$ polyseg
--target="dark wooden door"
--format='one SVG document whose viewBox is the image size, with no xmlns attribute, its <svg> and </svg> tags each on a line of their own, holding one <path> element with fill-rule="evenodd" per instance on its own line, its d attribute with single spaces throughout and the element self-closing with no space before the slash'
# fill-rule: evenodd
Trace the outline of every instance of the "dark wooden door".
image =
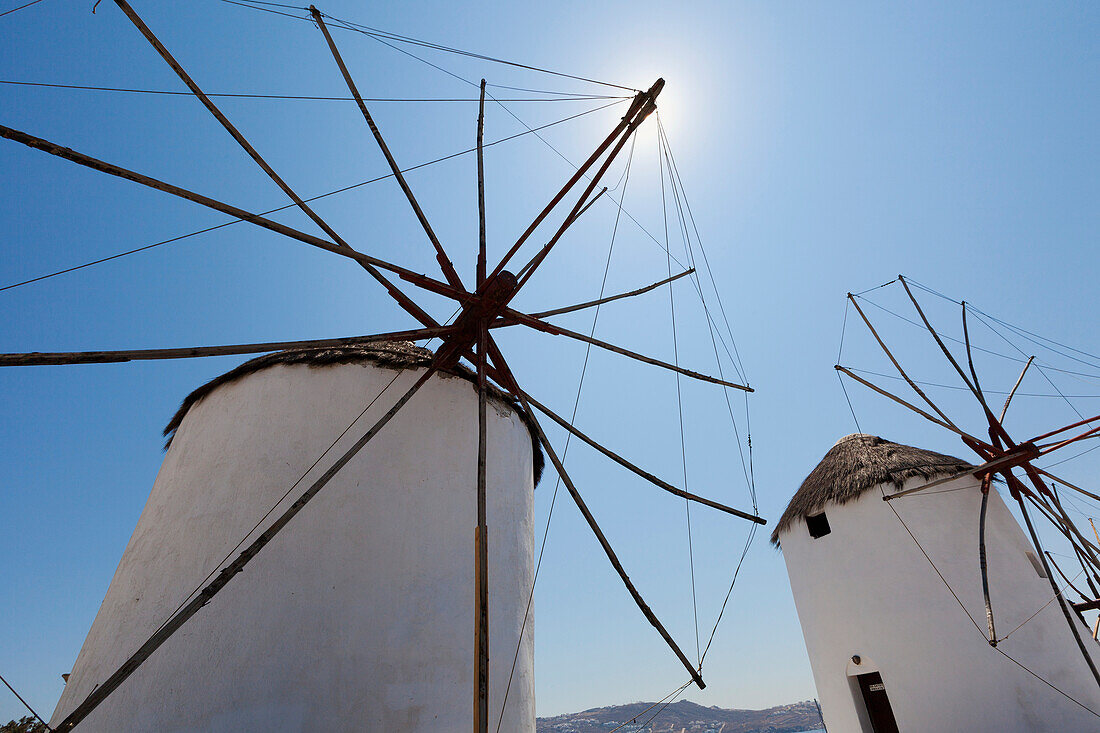
<svg viewBox="0 0 1100 733">
<path fill-rule="evenodd" d="M 900 733 L 898 729 L 881 676 L 877 671 L 857 676 L 862 694 L 874 733 Z"/>
</svg>

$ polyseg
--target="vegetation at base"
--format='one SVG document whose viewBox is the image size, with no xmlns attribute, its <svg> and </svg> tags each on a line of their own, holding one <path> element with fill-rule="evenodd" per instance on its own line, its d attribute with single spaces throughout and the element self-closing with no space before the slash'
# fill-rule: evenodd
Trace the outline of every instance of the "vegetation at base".
<svg viewBox="0 0 1100 733">
<path fill-rule="evenodd" d="M 26 716 L 17 721 L 12 720 L 0 727 L 0 733 L 47 733 L 48 729 L 44 724 L 39 722 L 34 718 L 30 716 Z"/>
</svg>

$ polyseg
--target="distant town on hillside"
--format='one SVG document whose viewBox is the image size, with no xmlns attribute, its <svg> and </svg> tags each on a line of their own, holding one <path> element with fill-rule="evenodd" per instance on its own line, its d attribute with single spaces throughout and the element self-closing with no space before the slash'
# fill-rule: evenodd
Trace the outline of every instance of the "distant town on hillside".
<svg viewBox="0 0 1100 733">
<path fill-rule="evenodd" d="M 715 707 L 706 707 L 683 699 L 664 707 L 650 702 L 639 702 L 623 705 L 591 709 L 537 720 L 537 733 L 606 733 L 617 728 L 617 733 L 689 733 L 799 733 L 824 729 L 816 702 L 811 700 L 760 710 L 726 709 Z"/>
</svg>

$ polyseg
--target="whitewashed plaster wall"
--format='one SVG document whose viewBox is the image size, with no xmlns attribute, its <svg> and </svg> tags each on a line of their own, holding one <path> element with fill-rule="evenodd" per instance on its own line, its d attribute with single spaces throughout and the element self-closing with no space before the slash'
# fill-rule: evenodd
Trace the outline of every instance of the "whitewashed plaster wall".
<svg viewBox="0 0 1100 733">
<path fill-rule="evenodd" d="M 1100 731 L 1100 718 L 1083 705 L 1100 714 L 1100 693 L 1056 603 L 1048 581 L 1040 576 L 1027 553 L 1034 553 L 1022 530 L 995 490 L 990 496 L 987 523 L 990 592 L 999 637 L 1040 611 L 995 650 L 987 643 L 978 554 L 979 491 L 976 479 L 964 477 L 927 491 L 884 503 L 882 491 L 894 493 L 894 486 L 876 487 L 850 503 L 824 507 L 832 532 L 813 540 L 804 521 L 796 521 L 780 539 L 824 717 L 830 733 L 871 733 L 855 674 L 880 671 L 900 731 L 975 732 Z M 1100 647 L 1074 615 L 1076 630 L 1100 665 Z M 1065 693 L 1061 694 L 1001 654 L 999 649 Z M 907 525 L 945 579 L 941 579 L 900 520 Z M 919 478 L 906 483 L 908 488 L 925 483 Z M 851 662 L 854 655 L 862 657 L 860 666 Z"/>
<path fill-rule="evenodd" d="M 474 534 L 476 520 L 477 394 L 473 384 L 447 375 L 432 378 L 408 404 L 254 560 L 76 729 L 86 733 L 132 731 L 469 731 L 472 724 L 474 685 Z M 365 363 L 336 366 L 275 365 L 219 388 L 191 408 L 176 435 L 53 716 L 56 724 L 124 661 L 167 617 L 398 372 Z M 516 648 L 533 573 L 532 443 L 517 413 L 490 400 L 488 432 L 488 490 L 491 714 L 495 723 Z M 501 731 L 534 731 L 532 619 L 527 622 Z M 284 509 L 398 399 L 417 377 L 419 369 L 407 369 L 279 507 Z"/>
</svg>

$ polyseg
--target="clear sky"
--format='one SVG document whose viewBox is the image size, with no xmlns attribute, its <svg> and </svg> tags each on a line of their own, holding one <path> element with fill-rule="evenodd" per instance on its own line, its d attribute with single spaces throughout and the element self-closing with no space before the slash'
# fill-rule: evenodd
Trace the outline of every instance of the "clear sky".
<svg viewBox="0 0 1100 733">
<path fill-rule="evenodd" d="M 639 88 L 667 79 L 659 107 L 749 380 L 755 477 L 760 513 L 774 523 L 799 483 L 836 439 L 856 429 L 834 370 L 847 292 L 869 289 L 902 274 L 1027 328 L 1095 354 L 1100 103 L 1100 11 L 1094 3 L 612 3 L 421 2 L 369 4 L 332 0 L 320 8 L 333 16 L 455 47 Z M 163 455 L 161 430 L 188 391 L 243 360 L 226 359 L 0 370 L 1 518 L 0 670 L 45 717 L 52 710 L 145 500 Z M 333 337 L 412 327 L 412 322 L 351 262 L 240 224 L 0 294 L 0 351 L 159 347 Z M 536 672 L 539 715 L 663 696 L 685 680 L 683 670 L 636 610 L 564 492 L 554 512 L 536 598 Z M 0 123 L 257 211 L 282 206 L 286 200 L 193 98 L 0 85 Z M 226 221 L 218 214 L 0 139 L 0 287 Z M 206 91 L 338 96 L 347 93 L 317 31 L 307 23 L 211 0 L 134 5 Z M 709 687 L 684 695 L 709 706 L 762 707 L 816 696 L 782 560 L 761 532 L 752 546 L 703 670 Z M 112 3 L 45 1 L 0 18 L 0 80 L 177 90 L 183 86 Z M 575 446 L 567 463 L 635 581 L 692 658 L 695 630 L 683 505 Z M 301 195 L 316 195 L 388 172 L 353 105 L 337 101 L 224 99 L 221 107 Z M 578 426 L 673 482 L 682 480 L 675 384 L 672 375 L 594 351 L 577 419 Z M 500 255 L 572 169 L 543 142 L 528 136 L 490 148 L 486 155 L 490 254 Z M 430 247 L 391 180 L 322 200 L 316 209 L 359 250 L 434 273 Z M 689 488 L 740 507 L 750 504 L 721 389 L 684 384 Z M 586 215 L 516 302 L 537 311 L 597 297 L 616 210 L 606 200 Z M 401 165 L 408 167 L 473 145 L 476 103 L 374 103 L 374 114 Z M 477 232 L 474 161 L 468 155 L 410 173 L 409 180 L 464 277 L 472 277 Z M 473 87 L 361 34 L 336 33 L 364 96 L 470 98 Z M 746 523 L 697 508 L 691 512 L 700 636 L 705 644 L 747 534 Z M 508 333 L 501 342 L 531 392 L 562 413 L 570 410 L 585 349 L 542 334 Z M 596 335 L 659 358 L 673 358 L 667 289 L 604 308 Z M 860 389 L 848 387 L 862 431 L 967 457 L 958 441 Z M 522 88 L 605 94 L 615 89 L 416 48 L 410 50 L 462 77 Z M 607 291 L 631 289 L 666 276 L 665 254 L 637 225 L 620 224 Z M 624 206 L 660 240 L 664 239 L 653 120 L 640 132 Z M 710 338 L 686 280 L 676 285 L 681 363 L 713 372 Z M 546 130 L 543 137 L 569 160 L 580 161 L 622 114 L 613 107 Z M 932 346 L 902 321 L 885 322 L 921 379 L 950 380 Z M 544 124 L 606 103 L 592 100 L 506 103 L 528 125 Z M 1075 417 L 1063 402 L 1038 396 L 1018 408 L 1019 430 L 1037 432 Z M 845 361 L 885 373 L 890 368 L 849 314 Z M 1084 410 L 1100 405 L 1100 383 L 1084 377 L 1057 383 Z M 523 130 L 504 108 L 489 106 L 486 137 L 491 141 Z M 550 473 L 535 494 L 540 539 L 555 486 Z M 1010 387 L 1020 366 L 989 363 L 991 389 Z M 974 405 L 944 389 L 944 403 L 974 421 Z M 867 294 L 893 310 L 904 306 L 895 287 Z M 23 714 L 17 700 L 1 691 L 0 721 Z M 1095 462 L 1067 464 L 1071 476 L 1095 475 Z M 288 210 L 279 220 L 312 232 L 308 221 Z M 732 393 L 744 445 L 744 400 Z M 957 308 L 936 310 L 957 331 Z M 449 316 L 445 302 L 427 300 L 437 318 Z M 590 315 L 560 321 L 587 331 Z M 1028 385 L 1036 395 L 1052 393 L 1042 380 Z M 533 95 L 494 87 L 497 97 Z M 22 2 L 0 0 L 0 13 Z"/>
</svg>

